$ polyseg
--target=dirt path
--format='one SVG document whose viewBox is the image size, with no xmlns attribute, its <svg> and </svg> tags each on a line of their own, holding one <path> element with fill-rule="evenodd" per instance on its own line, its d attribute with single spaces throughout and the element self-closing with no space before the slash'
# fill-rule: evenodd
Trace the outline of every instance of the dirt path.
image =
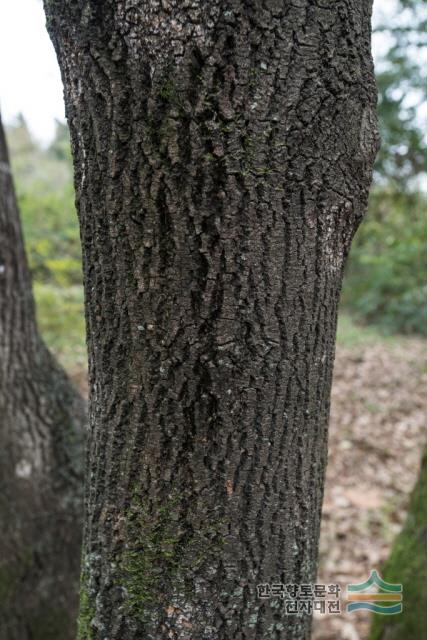
<svg viewBox="0 0 427 640">
<path fill-rule="evenodd" d="M 371 569 L 379 568 L 387 557 L 394 537 L 404 522 L 409 495 L 416 481 L 423 447 L 427 439 L 427 344 L 416 340 L 406 340 L 397 344 L 387 342 L 348 348 L 338 346 L 334 381 L 330 433 L 330 449 L 322 527 L 319 583 L 359 583 L 367 579 Z M 313 640 L 366 640 L 369 629 L 369 616 L 363 612 L 315 618 Z"/>
</svg>

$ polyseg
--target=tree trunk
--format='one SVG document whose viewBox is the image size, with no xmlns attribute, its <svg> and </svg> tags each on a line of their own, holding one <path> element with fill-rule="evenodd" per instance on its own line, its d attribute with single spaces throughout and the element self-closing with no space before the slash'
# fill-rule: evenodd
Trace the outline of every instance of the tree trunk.
<svg viewBox="0 0 427 640">
<path fill-rule="evenodd" d="M 427 626 L 427 557 L 426 553 L 427 543 L 427 452 L 425 452 L 420 473 L 410 504 L 406 524 L 394 543 L 392 551 L 382 573 L 386 582 L 403 585 L 403 613 L 399 615 L 380 615 L 374 616 L 370 640 L 418 640 L 424 637 Z"/>
<path fill-rule="evenodd" d="M 74 636 L 74 617 L 76 613 L 82 515 L 82 444 L 85 421 L 85 405 L 46 348 L 37 333 L 30 276 L 27 265 L 4 133 L 0 120 L 0 436 L 1 440 L 0 459 L 0 640 L 71 640 Z"/>
<path fill-rule="evenodd" d="M 306 583 L 315 580 L 320 516 L 326 459 L 328 416 L 338 302 L 344 261 L 354 232 L 365 211 L 378 140 L 375 115 L 376 94 L 370 49 L 370 0 L 341 0 L 328 4 L 285 0 L 174 0 L 74 1 L 44 0 L 49 29 L 62 70 L 75 166 L 75 181 L 83 247 L 90 376 L 90 438 L 80 624 L 80 639 L 219 639 L 308 638 L 311 617 L 285 617 L 281 601 L 260 601 L 256 585 L 267 582 Z"/>
</svg>

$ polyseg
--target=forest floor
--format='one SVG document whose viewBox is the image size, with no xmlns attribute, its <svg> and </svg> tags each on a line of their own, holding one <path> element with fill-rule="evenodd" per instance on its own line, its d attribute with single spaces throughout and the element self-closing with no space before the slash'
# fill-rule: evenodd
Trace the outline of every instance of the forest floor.
<svg viewBox="0 0 427 640">
<path fill-rule="evenodd" d="M 405 519 L 409 496 L 416 481 L 423 449 L 427 439 L 427 341 L 401 337 L 385 337 L 372 328 L 359 328 L 347 315 L 342 315 L 339 324 L 331 413 L 329 456 L 321 535 L 319 583 L 341 585 L 344 592 L 347 584 L 366 581 L 372 568 L 380 570 Z M 83 298 L 80 286 L 58 294 L 58 290 L 42 286 L 35 289 L 40 327 L 46 341 L 83 393 L 87 392 L 86 355 L 84 343 Z M 313 640 L 366 640 L 369 632 L 369 614 L 362 612 L 347 614 L 343 598 L 340 615 L 318 616 L 314 622 Z"/>
<path fill-rule="evenodd" d="M 393 540 L 404 523 L 409 497 L 416 481 L 424 446 L 427 440 L 427 342 L 406 338 L 385 338 L 368 329 L 358 329 L 344 316 L 339 330 L 332 398 L 329 447 L 329 457 L 322 523 L 320 554 L 319 583 L 331 584 L 339 583 L 344 591 L 340 615 L 318 616 L 314 622 L 313 640 L 367 640 L 369 633 L 370 616 L 365 612 L 345 613 L 345 589 L 348 584 L 364 582 L 373 568 L 379 570 L 389 554 Z"/>
</svg>

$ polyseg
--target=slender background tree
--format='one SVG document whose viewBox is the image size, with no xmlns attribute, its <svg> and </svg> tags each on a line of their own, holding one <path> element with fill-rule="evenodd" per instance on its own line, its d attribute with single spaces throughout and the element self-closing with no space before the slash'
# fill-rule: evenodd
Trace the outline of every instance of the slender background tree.
<svg viewBox="0 0 427 640">
<path fill-rule="evenodd" d="M 74 159 L 76 193 L 82 235 L 89 354 L 90 436 L 79 638 L 83 640 L 154 638 L 213 639 L 309 638 L 311 616 L 287 617 L 280 602 L 265 602 L 257 596 L 257 584 L 268 582 L 305 583 L 315 580 L 320 516 L 327 448 L 327 429 L 337 313 L 343 267 L 352 237 L 366 209 L 373 162 L 377 151 L 376 93 L 370 47 L 371 0 L 339 0 L 332 5 L 278 0 L 146 1 L 45 0 L 48 27 L 61 65 Z"/>
<path fill-rule="evenodd" d="M 83 443 L 86 415 L 84 403 L 42 342 L 36 327 L 30 275 L 27 266 L 4 132 L 0 120 L 0 443 L 0 636 L 1 640 L 70 640 L 75 637 L 82 514 L 82 469 Z"/>
<path fill-rule="evenodd" d="M 405 526 L 394 542 L 391 554 L 382 571 L 386 581 L 398 584 L 403 584 L 403 615 L 374 616 L 370 640 L 416 640 L 423 636 L 427 623 L 427 556 L 426 552 L 427 530 L 427 455 L 425 454 L 422 460 L 418 481 L 413 493 Z"/>
</svg>

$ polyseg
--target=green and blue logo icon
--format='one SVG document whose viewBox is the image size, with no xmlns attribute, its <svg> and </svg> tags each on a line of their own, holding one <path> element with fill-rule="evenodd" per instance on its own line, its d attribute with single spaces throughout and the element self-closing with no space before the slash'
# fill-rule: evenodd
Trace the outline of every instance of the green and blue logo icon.
<svg viewBox="0 0 427 640">
<path fill-rule="evenodd" d="M 403 613 L 403 586 L 400 584 L 391 584 L 384 581 L 380 576 L 376 570 L 372 570 L 368 580 L 362 583 L 356 584 L 351 584 L 347 586 L 347 603 L 346 608 L 348 612 L 360 610 L 368 610 L 374 613 L 384 615 L 391 615 Z M 372 588 L 379 587 L 374 592 Z"/>
</svg>

